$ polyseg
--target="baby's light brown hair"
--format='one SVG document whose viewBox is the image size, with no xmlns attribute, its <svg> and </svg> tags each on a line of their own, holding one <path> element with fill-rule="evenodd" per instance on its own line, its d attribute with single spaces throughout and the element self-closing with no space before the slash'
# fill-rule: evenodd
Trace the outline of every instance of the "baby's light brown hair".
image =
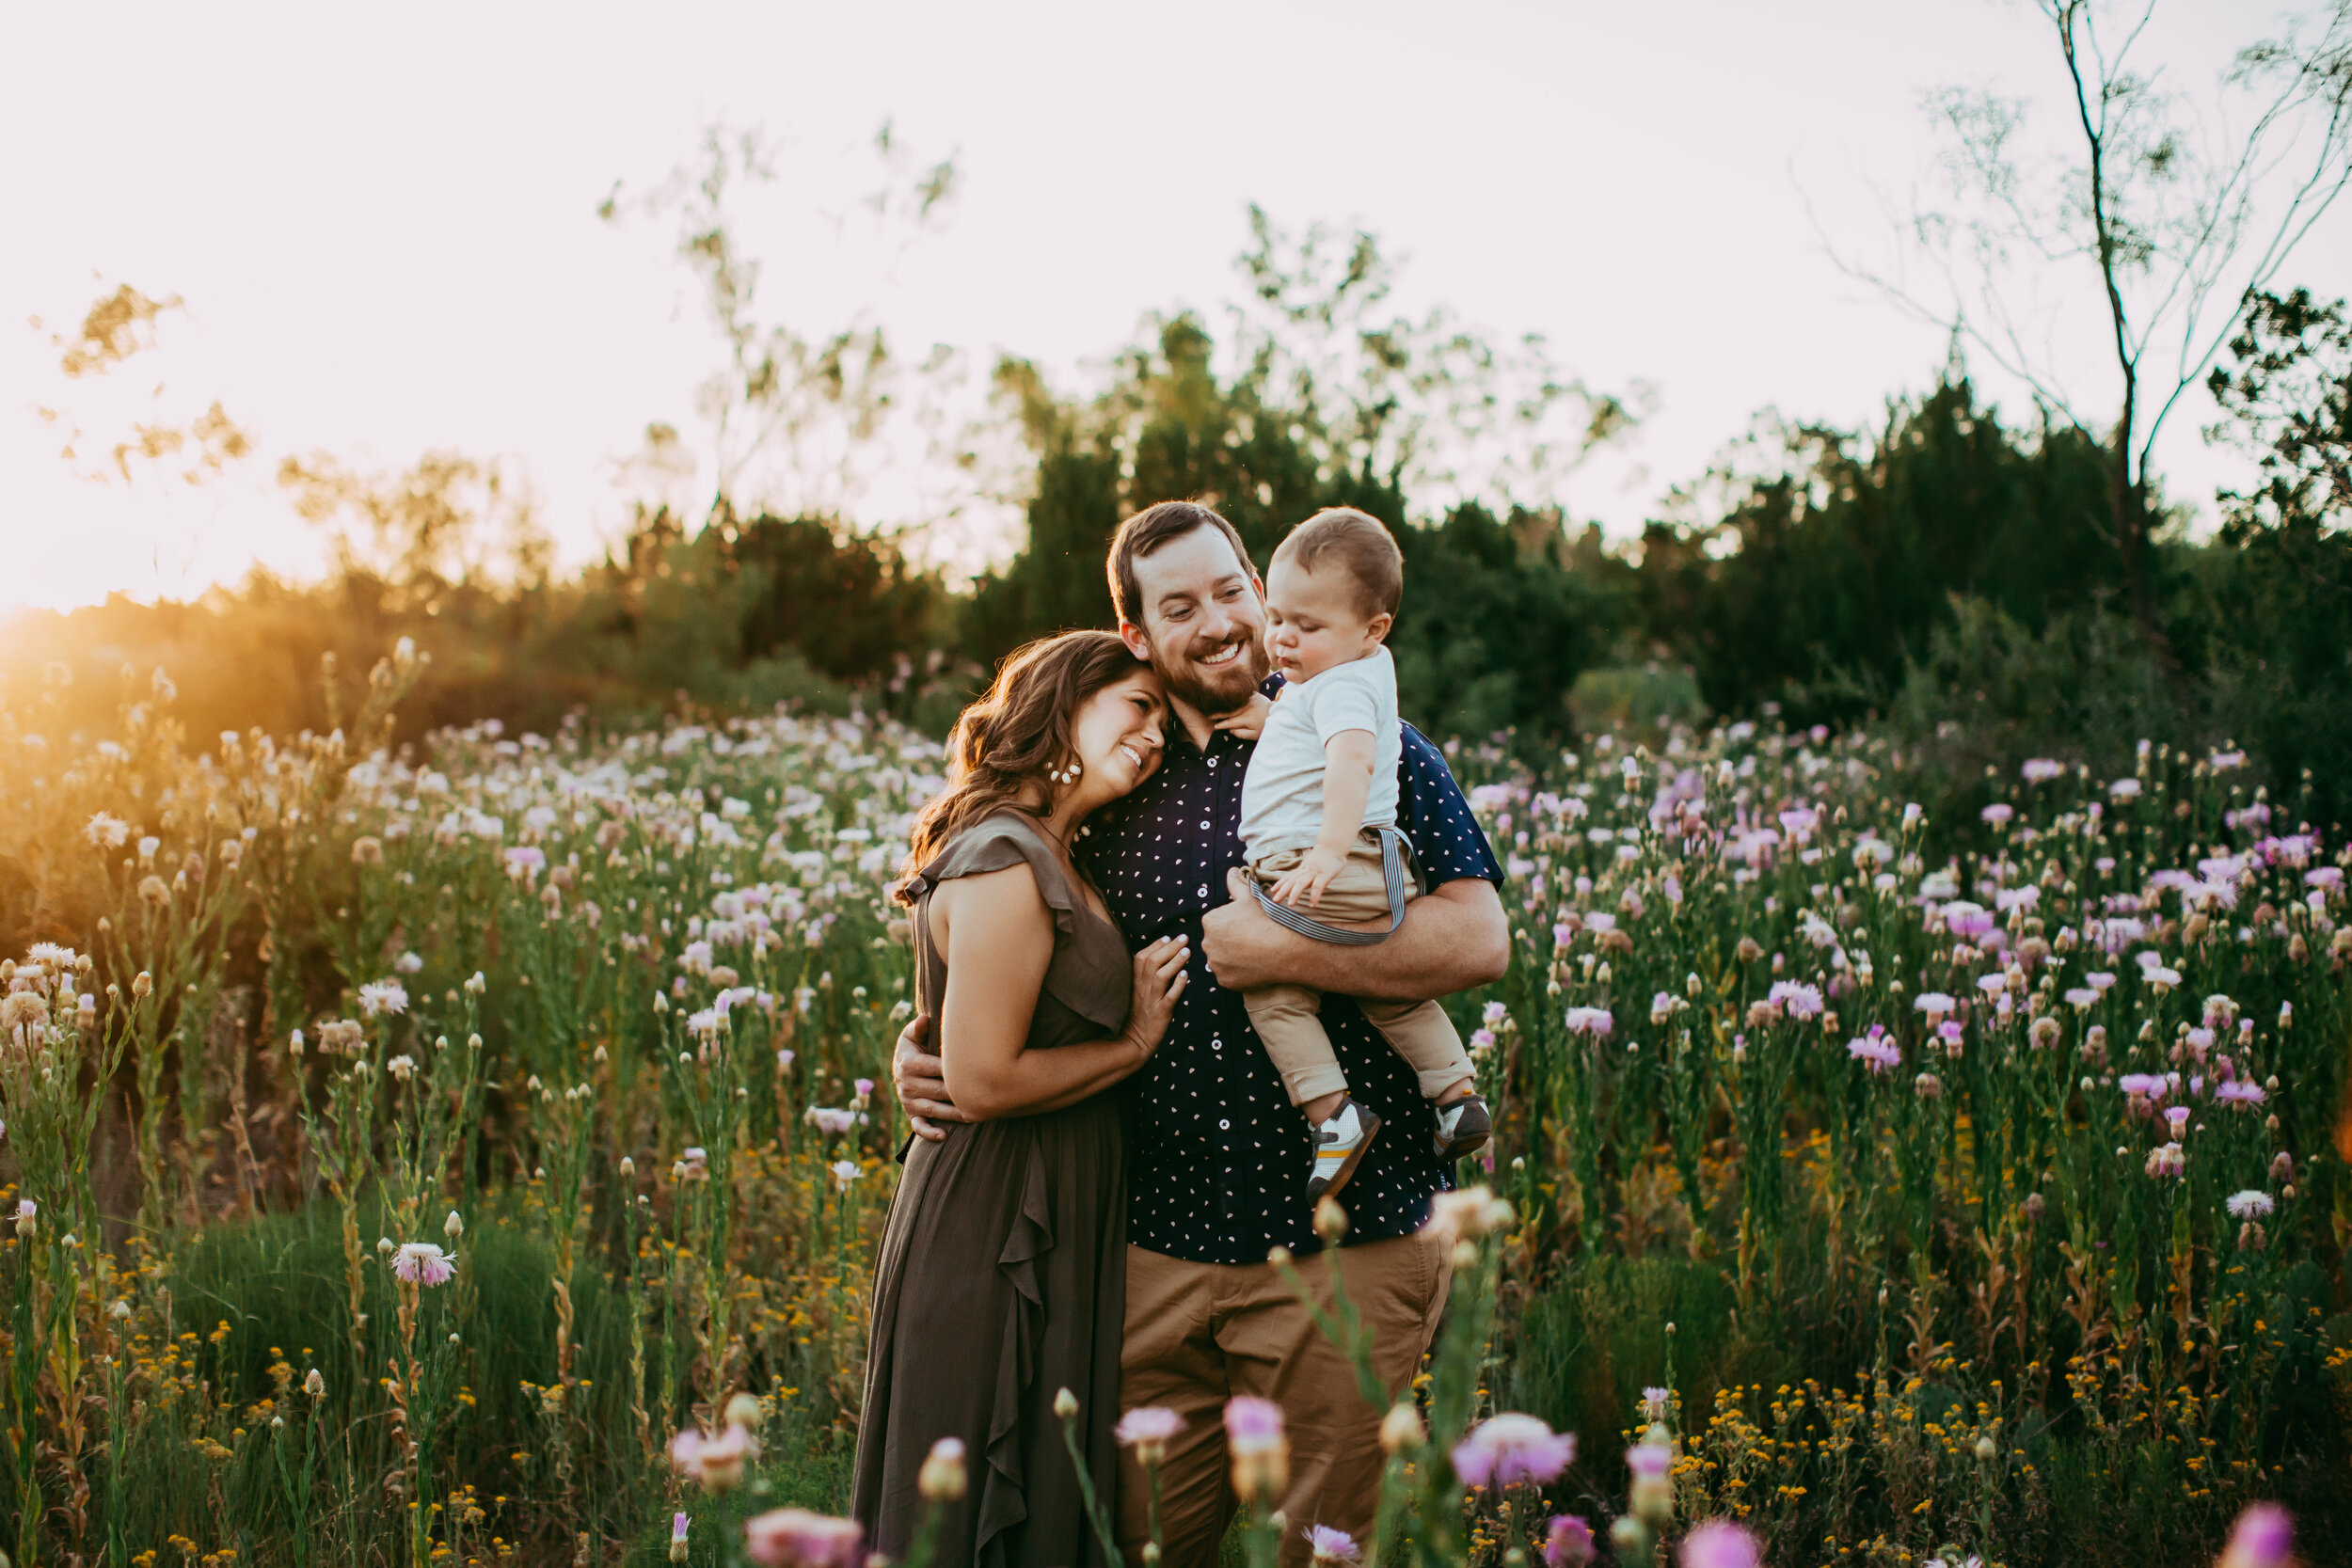
<svg viewBox="0 0 2352 1568">
<path fill-rule="evenodd" d="M 1295 528 L 1278 547 L 1272 560 L 1278 563 L 1288 558 L 1309 573 L 1321 570 L 1326 562 L 1337 564 L 1348 574 L 1358 588 L 1358 603 L 1367 620 L 1380 614 L 1396 615 L 1402 595 L 1402 554 L 1389 529 L 1371 515 L 1354 508 L 1337 507 L 1321 511 Z"/>
</svg>

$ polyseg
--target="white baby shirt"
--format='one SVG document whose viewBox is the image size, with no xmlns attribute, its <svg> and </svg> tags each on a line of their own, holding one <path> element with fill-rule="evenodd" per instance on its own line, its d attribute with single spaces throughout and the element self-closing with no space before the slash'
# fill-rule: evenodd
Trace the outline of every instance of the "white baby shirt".
<svg viewBox="0 0 2352 1568">
<path fill-rule="evenodd" d="M 1397 816 L 1402 743 L 1394 663 L 1386 647 L 1379 647 L 1368 657 L 1331 668 L 1309 681 L 1286 683 L 1279 691 L 1248 763 L 1242 796 L 1241 833 L 1249 861 L 1288 849 L 1311 848 L 1320 834 L 1327 741 L 1344 731 L 1364 729 L 1375 736 L 1372 780 L 1361 829 L 1394 827 Z"/>
</svg>

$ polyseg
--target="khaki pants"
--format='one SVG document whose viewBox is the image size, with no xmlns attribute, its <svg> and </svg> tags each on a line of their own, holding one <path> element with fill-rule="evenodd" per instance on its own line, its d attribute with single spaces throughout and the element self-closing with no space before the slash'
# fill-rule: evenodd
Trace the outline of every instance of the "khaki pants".
<svg viewBox="0 0 2352 1568">
<path fill-rule="evenodd" d="M 1296 1105 L 1348 1086 L 1319 1017 L 1322 993 L 1305 986 L 1279 986 L 1246 992 L 1245 1002 L 1258 1036 L 1280 1073 L 1292 1104 Z M 1417 1072 L 1420 1090 L 1429 1100 L 1473 1076 L 1473 1069 L 1451 1022 L 1437 1002 L 1356 998 L 1362 1014 Z M 1314 906 L 1296 905 L 1298 912 L 1328 924 L 1350 926 L 1391 919 L 1379 836 L 1366 832 Z M 1250 862 L 1251 875 L 1266 889 L 1302 860 L 1304 851 L 1284 849 Z M 1418 893 L 1409 874 L 1404 891 L 1408 903 Z"/>
<path fill-rule="evenodd" d="M 1164 1568 L 1213 1568 L 1235 1509 L 1221 1411 L 1230 1397 L 1250 1394 L 1280 1404 L 1291 1447 L 1291 1486 L 1280 1505 L 1287 1519 L 1279 1559 L 1285 1568 L 1305 1568 L 1311 1555 L 1303 1531 L 1316 1523 L 1345 1530 L 1368 1548 L 1385 1458 L 1377 1439 L 1383 1411 L 1364 1401 L 1351 1365 L 1321 1333 L 1309 1310 L 1272 1264 L 1211 1264 L 1180 1259 L 1130 1245 L 1121 1372 L 1121 1408 L 1155 1406 L 1173 1410 L 1185 1421 L 1159 1468 Z M 1406 1398 L 1444 1307 L 1450 1283 L 1449 1243 L 1434 1229 L 1340 1249 L 1345 1289 L 1370 1336 L 1375 1370 L 1395 1395 Z M 1117 1509 L 1120 1544 L 1126 1561 L 1137 1563 L 1149 1540 L 1150 1488 L 1132 1449 L 1121 1449 Z M 1330 1305 L 1327 1264 L 1318 1256 L 1295 1265 L 1327 1310 Z"/>
</svg>

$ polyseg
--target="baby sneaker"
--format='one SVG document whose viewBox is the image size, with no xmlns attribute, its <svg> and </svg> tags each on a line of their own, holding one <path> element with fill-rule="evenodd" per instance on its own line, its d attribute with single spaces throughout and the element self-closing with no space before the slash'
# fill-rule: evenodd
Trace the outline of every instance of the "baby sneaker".
<svg viewBox="0 0 2352 1568">
<path fill-rule="evenodd" d="M 1314 1130 L 1315 1159 L 1306 1189 L 1310 1202 L 1343 1187 L 1354 1173 L 1382 1123 L 1379 1117 L 1349 1097 L 1343 1101 L 1339 1110 Z"/>
<path fill-rule="evenodd" d="M 1441 1159 L 1451 1162 L 1469 1155 L 1486 1145 L 1491 1136 L 1492 1127 L 1489 1110 L 1483 1099 L 1474 1092 L 1437 1108 L 1436 1149 Z"/>
</svg>

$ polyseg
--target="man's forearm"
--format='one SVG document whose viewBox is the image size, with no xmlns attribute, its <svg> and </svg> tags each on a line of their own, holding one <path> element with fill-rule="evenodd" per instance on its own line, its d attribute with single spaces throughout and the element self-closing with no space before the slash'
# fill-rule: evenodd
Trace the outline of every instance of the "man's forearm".
<svg viewBox="0 0 2352 1568">
<path fill-rule="evenodd" d="M 1221 945 L 1212 934 L 1207 953 L 1220 983 L 1252 990 L 1269 984 L 1300 984 L 1331 993 L 1394 999 L 1429 999 L 1483 985 L 1501 976 L 1509 959 L 1507 923 L 1493 884 L 1464 878 L 1447 882 L 1409 906 L 1404 923 L 1381 943 L 1360 946 L 1329 943 L 1300 936 L 1258 914 L 1233 935 L 1227 963 L 1219 964 Z"/>
</svg>

